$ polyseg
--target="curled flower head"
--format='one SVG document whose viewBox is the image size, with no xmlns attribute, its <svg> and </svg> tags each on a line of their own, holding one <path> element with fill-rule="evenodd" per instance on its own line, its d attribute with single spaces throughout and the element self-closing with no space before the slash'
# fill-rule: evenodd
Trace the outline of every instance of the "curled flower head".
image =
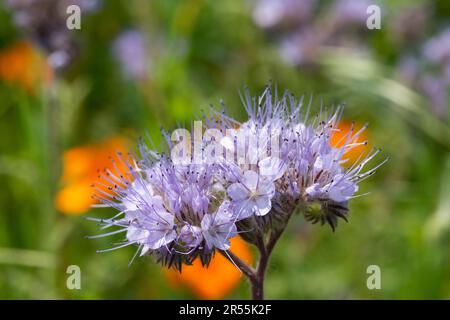
<svg viewBox="0 0 450 320">
<path fill-rule="evenodd" d="M 337 218 L 346 219 L 348 211 L 348 201 L 354 197 L 359 189 L 358 183 L 373 174 L 384 161 L 370 170 L 364 171 L 365 166 L 381 151 L 374 149 L 367 153 L 364 149 L 351 165 L 344 165 L 350 160 L 347 156 L 351 150 L 365 146 L 368 142 L 360 140 L 366 125 L 357 131 L 353 124 L 345 134 L 340 134 L 340 141 L 332 141 L 333 134 L 340 130 L 338 126 L 343 109 L 339 108 L 329 114 L 323 111 L 312 117 L 309 105 L 306 111 L 302 109 L 303 100 L 297 101 L 290 93 L 285 93 L 280 99 L 269 86 L 259 98 L 252 98 L 247 91 L 242 98 L 250 120 L 238 125 L 234 120 L 223 116 L 222 121 L 208 122 L 215 127 L 220 126 L 220 130 L 228 133 L 222 140 L 225 149 L 235 151 L 238 155 L 230 161 L 237 160 L 238 174 L 226 189 L 236 216 L 241 220 L 250 217 L 263 217 L 284 220 L 293 212 L 302 210 L 307 220 L 329 224 L 334 231 L 337 225 Z M 239 159 L 247 159 L 247 162 L 240 162 Z M 230 130 L 237 126 L 239 130 Z M 228 166 L 237 166 L 234 162 Z"/>
<path fill-rule="evenodd" d="M 287 92 L 280 99 L 269 86 L 259 98 L 253 98 L 247 93 L 241 97 L 248 114 L 248 121 L 240 123 L 222 113 L 214 111 L 211 117 L 204 117 L 205 122 L 197 133 L 209 138 L 200 142 L 200 146 L 192 145 L 186 130 L 173 134 L 172 138 L 184 137 L 181 146 L 187 147 L 187 156 L 180 161 L 175 161 L 167 155 L 158 153 L 141 144 L 141 158 L 118 155 L 128 172 L 108 170 L 103 173 L 103 181 L 96 185 L 97 193 L 96 197 L 107 206 L 116 208 L 119 212 L 114 218 L 99 221 L 105 228 L 116 226 L 120 228 L 104 235 L 126 232 L 125 241 L 120 247 L 135 244 L 140 255 L 150 254 L 163 264 L 181 270 L 183 264 L 190 264 L 199 257 L 203 265 L 208 265 L 216 251 L 227 254 L 230 247 L 230 239 L 239 234 L 247 242 L 261 245 L 265 232 L 283 228 L 294 212 L 301 212 L 308 221 L 329 224 L 334 232 L 339 217 L 347 221 L 349 201 L 356 196 L 361 181 L 372 175 L 383 162 L 368 170 L 363 169 L 380 151 L 363 152 L 349 164 L 348 151 L 366 144 L 360 137 L 365 127 L 358 130 L 351 126 L 349 132 L 341 135 L 340 141 L 331 142 L 332 134 L 337 131 L 342 109 L 338 108 L 329 114 L 324 111 L 312 117 L 309 106 L 305 112 L 302 107 L 303 101 L 298 102 Z M 179 145 L 168 137 L 169 154 L 179 154 Z M 212 149 L 215 161 L 208 158 Z"/>
<path fill-rule="evenodd" d="M 107 185 L 110 193 L 106 193 L 102 189 L 97 187 L 97 197 L 107 206 L 112 206 L 121 212 L 113 218 L 106 220 L 98 220 L 104 227 L 117 226 L 122 228 L 112 233 L 126 232 L 125 242 L 120 247 L 133 244 L 138 245 L 138 252 L 141 256 L 147 254 L 155 255 L 160 262 L 176 269 L 181 269 L 182 263 L 191 264 L 195 258 L 200 257 L 203 264 L 207 265 L 211 259 L 215 250 L 228 250 L 230 246 L 229 239 L 237 235 L 234 217 L 229 209 L 229 203 L 225 201 L 217 204 L 216 198 L 220 196 L 215 189 L 217 165 L 174 165 L 170 159 L 164 156 L 151 160 L 146 156 L 144 161 L 135 161 L 131 157 L 127 164 L 129 171 L 126 175 L 107 170 L 103 176 L 103 181 L 96 186 Z M 121 160 L 126 162 L 125 157 L 121 155 Z"/>
</svg>

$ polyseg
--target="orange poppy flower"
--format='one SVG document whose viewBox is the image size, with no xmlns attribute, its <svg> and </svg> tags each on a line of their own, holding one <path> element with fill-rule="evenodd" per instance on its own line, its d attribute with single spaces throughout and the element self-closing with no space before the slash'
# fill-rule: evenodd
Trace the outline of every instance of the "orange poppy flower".
<svg viewBox="0 0 450 320">
<path fill-rule="evenodd" d="M 338 148 L 343 146 L 345 142 L 347 134 L 349 133 L 353 125 L 353 131 L 352 136 L 359 131 L 362 127 L 361 125 L 352 123 L 351 121 L 341 120 L 338 124 L 330 139 L 330 145 L 334 147 Z M 353 164 L 359 157 L 363 153 L 367 152 L 368 150 L 367 144 L 363 143 L 368 140 L 366 134 L 367 128 L 351 143 L 356 145 L 348 148 L 344 154 L 343 158 L 349 160 L 343 165 L 347 166 Z"/>
<path fill-rule="evenodd" d="M 228 295 L 239 283 L 244 277 L 241 273 L 233 264 L 220 254 L 216 253 L 209 266 L 204 268 L 201 264 L 200 260 L 196 259 L 191 266 L 184 266 L 181 273 L 171 269 L 165 270 L 165 274 L 170 284 L 176 288 L 183 284 L 190 289 L 195 295 L 201 299 L 221 299 Z M 231 251 L 245 262 L 251 265 L 253 261 L 253 257 L 248 244 L 239 236 L 231 239 Z"/>
<path fill-rule="evenodd" d="M 63 173 L 61 178 L 62 188 L 57 194 L 55 200 L 55 207 L 64 214 L 81 214 L 87 212 L 96 201 L 91 197 L 94 191 L 91 186 L 93 182 L 98 181 L 98 169 L 102 170 L 106 168 L 112 169 L 113 165 L 110 158 L 117 152 L 124 152 L 126 148 L 126 143 L 124 139 L 119 137 L 113 137 L 102 143 L 82 146 L 73 148 L 67 151 L 63 155 Z M 117 167 L 120 172 L 126 172 L 126 166 L 120 162 L 117 162 Z"/>
<path fill-rule="evenodd" d="M 19 41 L 0 52 L 0 80 L 13 84 L 17 84 L 25 88 L 28 92 L 33 93 L 41 82 L 42 83 L 48 84 L 53 77 L 52 70 L 46 60 L 41 54 L 37 48 L 27 41 Z"/>
</svg>

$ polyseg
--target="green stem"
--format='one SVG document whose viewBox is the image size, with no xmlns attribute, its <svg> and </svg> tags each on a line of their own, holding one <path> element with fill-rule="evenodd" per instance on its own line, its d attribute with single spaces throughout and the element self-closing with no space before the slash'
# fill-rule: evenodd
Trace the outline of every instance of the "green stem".
<svg viewBox="0 0 450 320">
<path fill-rule="evenodd" d="M 286 228 L 287 225 L 292 214 L 289 214 L 280 229 L 276 229 L 272 230 L 269 239 L 265 245 L 263 237 L 258 237 L 256 244 L 260 254 L 260 256 L 256 271 L 255 278 L 253 281 L 251 279 L 252 289 L 252 298 L 255 300 L 264 300 L 264 285 L 265 275 L 271 255 L 275 246 Z"/>
</svg>

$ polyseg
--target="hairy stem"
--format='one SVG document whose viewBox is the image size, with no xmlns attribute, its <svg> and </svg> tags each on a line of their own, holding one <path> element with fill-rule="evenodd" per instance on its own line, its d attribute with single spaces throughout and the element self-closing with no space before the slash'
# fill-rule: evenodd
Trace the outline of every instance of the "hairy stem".
<svg viewBox="0 0 450 320">
<path fill-rule="evenodd" d="M 264 281 L 265 273 L 269 259 L 270 255 L 269 255 L 265 245 L 262 237 L 258 238 L 257 247 L 260 253 L 259 260 L 256 271 L 255 280 L 251 281 L 252 291 L 252 300 L 264 300 Z"/>
<path fill-rule="evenodd" d="M 253 300 L 264 300 L 264 283 L 265 275 L 271 254 L 276 244 L 285 230 L 291 216 L 291 214 L 289 214 L 286 219 L 281 228 L 272 230 L 269 238 L 266 245 L 262 236 L 257 238 L 256 247 L 258 248 L 260 255 L 258 264 L 256 270 L 255 279 L 250 279 L 252 287 L 252 296 Z"/>
<path fill-rule="evenodd" d="M 233 254 L 230 250 L 226 251 L 220 250 L 219 252 L 228 260 L 232 263 L 237 266 L 240 271 L 252 282 L 256 279 L 256 276 L 255 271 L 237 256 Z"/>
<path fill-rule="evenodd" d="M 255 300 L 264 300 L 264 283 L 265 275 L 271 254 L 274 248 L 284 231 L 292 214 L 289 214 L 283 224 L 279 229 L 275 229 L 271 231 L 268 241 L 265 243 L 263 234 L 259 235 L 254 243 L 259 252 L 259 260 L 256 269 L 253 268 L 248 265 L 237 256 L 233 254 L 230 250 L 225 251 L 221 250 L 219 251 L 223 256 L 237 267 L 249 280 L 251 285 L 252 299 Z"/>
</svg>

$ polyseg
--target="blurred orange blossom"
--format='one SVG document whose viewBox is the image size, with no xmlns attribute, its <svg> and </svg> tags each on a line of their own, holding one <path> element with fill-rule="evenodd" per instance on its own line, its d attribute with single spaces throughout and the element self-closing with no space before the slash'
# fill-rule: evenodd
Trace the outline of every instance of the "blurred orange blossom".
<svg viewBox="0 0 450 320">
<path fill-rule="evenodd" d="M 22 40 L 13 44 L 9 47 L 0 51 L 0 79 L 7 83 L 20 85 L 30 93 L 34 93 L 40 84 L 49 84 L 53 76 L 53 72 L 45 58 L 33 44 L 26 41 Z"/>
<path fill-rule="evenodd" d="M 120 137 L 112 137 L 101 143 L 75 147 L 64 152 L 62 161 L 63 169 L 61 180 L 62 188 L 57 194 L 55 200 L 55 206 L 60 212 L 71 215 L 83 214 L 89 210 L 92 204 L 97 202 L 91 197 L 95 190 L 91 186 L 94 182 L 98 180 L 99 170 L 107 169 L 113 169 L 113 164 L 110 157 L 119 152 L 125 153 L 127 144 L 124 138 Z M 126 167 L 121 162 L 117 162 L 117 167 L 120 172 L 126 172 Z"/>
<path fill-rule="evenodd" d="M 347 135 L 353 127 L 353 131 L 352 136 L 359 131 L 363 126 L 358 124 L 347 120 L 342 120 L 337 124 L 336 129 L 331 136 L 330 141 L 330 145 L 337 148 L 343 146 Z M 348 166 L 354 163 L 359 157 L 363 153 L 368 152 L 368 146 L 363 144 L 355 146 L 347 150 L 344 154 L 343 159 L 349 159 L 343 166 Z M 365 129 L 353 143 L 362 143 L 367 140 L 367 129 Z"/>
<path fill-rule="evenodd" d="M 209 266 L 203 268 L 200 259 L 196 259 L 191 266 L 184 265 L 181 273 L 171 269 L 166 269 L 165 274 L 170 284 L 175 288 L 184 285 L 190 289 L 195 295 L 201 299 L 221 299 L 228 295 L 239 283 L 244 278 L 241 273 L 233 264 L 220 254 L 216 253 Z M 253 263 L 253 257 L 249 245 L 238 236 L 231 239 L 231 251 L 249 265 Z"/>
</svg>

